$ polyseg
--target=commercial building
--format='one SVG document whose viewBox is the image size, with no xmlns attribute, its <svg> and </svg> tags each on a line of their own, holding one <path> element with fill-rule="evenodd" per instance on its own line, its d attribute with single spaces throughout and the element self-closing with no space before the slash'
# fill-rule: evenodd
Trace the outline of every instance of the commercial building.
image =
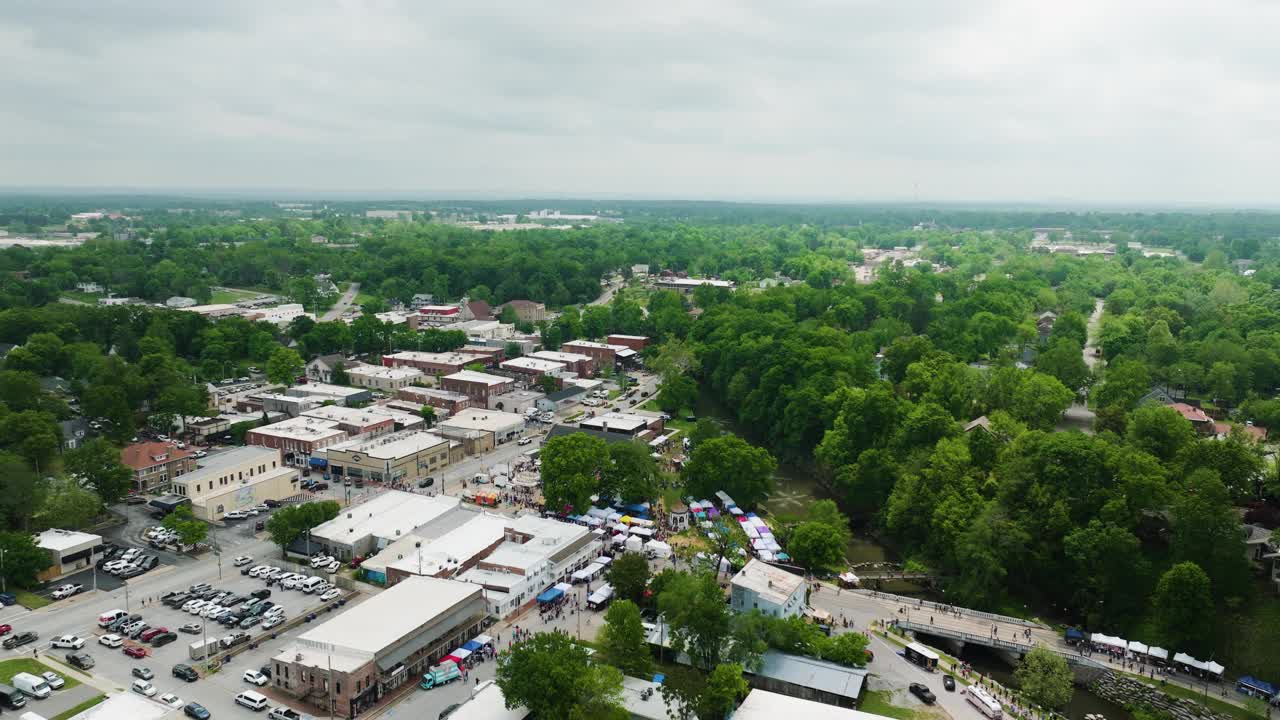
<svg viewBox="0 0 1280 720">
<path fill-rule="evenodd" d="M 358 365 L 346 371 L 353 385 L 390 392 L 409 386 L 423 377 L 425 373 L 414 367 L 390 367 L 375 365 Z"/>
<path fill-rule="evenodd" d="M 637 352 L 644 350 L 648 346 L 650 339 L 646 336 L 631 335 L 619 334 L 611 334 L 606 337 L 607 344 L 625 346 Z"/>
<path fill-rule="evenodd" d="M 408 351 L 404 351 L 383 356 L 383 365 L 390 367 L 413 367 L 427 375 L 438 376 L 461 372 L 466 366 L 476 364 L 487 366 L 491 365 L 492 361 L 489 355 L 463 352 L 447 352 L 443 353 Z"/>
<path fill-rule="evenodd" d="M 468 321 L 456 323 L 451 329 L 461 330 L 471 337 L 489 339 L 505 339 L 514 334 L 514 325 L 502 323 L 496 320 L 473 319 Z"/>
<path fill-rule="evenodd" d="M 663 422 L 660 417 L 653 417 L 632 413 L 608 412 L 597 416 L 586 418 L 580 422 L 579 426 L 585 429 L 624 435 L 635 438 L 642 439 L 662 430 Z"/>
<path fill-rule="evenodd" d="M 309 397 L 317 399 L 321 402 L 331 401 L 338 405 L 352 406 L 372 401 L 372 394 L 368 389 L 347 387 L 323 383 L 308 383 L 288 388 L 286 394 L 298 397 Z"/>
<path fill-rule="evenodd" d="M 539 358 L 565 364 L 569 370 L 583 377 L 593 377 L 596 370 L 596 361 L 588 355 L 578 353 L 542 350 L 530 353 L 529 357 Z"/>
<path fill-rule="evenodd" d="M 464 440 L 482 434 L 492 435 L 493 444 L 499 444 L 519 436 L 525 428 L 525 419 L 523 415 L 488 409 L 470 408 L 450 417 L 439 423 L 441 433 L 453 439 Z"/>
<path fill-rule="evenodd" d="M 427 577 L 413 577 L 375 595 L 299 636 L 292 645 L 273 658 L 272 683 L 276 689 L 340 717 L 353 717 L 373 705 L 386 694 L 407 683 L 417 681 L 426 669 L 478 634 L 487 615 L 481 589 L 470 584 Z"/>
<path fill-rule="evenodd" d="M 546 309 L 545 304 L 533 302 L 528 300 L 513 300 L 498 307 L 495 315 L 500 317 L 504 309 L 509 306 L 515 311 L 517 317 L 522 323 L 531 324 L 535 324 L 546 319 Z"/>
<path fill-rule="evenodd" d="M 129 445 L 121 450 L 121 462 L 132 470 L 131 484 L 137 492 L 151 492 L 167 488 L 174 478 L 192 470 L 195 466 L 195 459 L 190 451 L 177 448 L 173 442 L 146 441 Z"/>
<path fill-rule="evenodd" d="M 654 279 L 653 284 L 654 288 L 659 289 L 672 290 L 687 294 L 691 293 L 699 287 L 706 286 L 732 290 L 735 286 L 734 282 L 708 278 L 659 277 Z"/>
<path fill-rule="evenodd" d="M 244 317 L 249 320 L 267 322 L 277 325 L 285 325 L 300 317 L 309 317 L 314 319 L 314 315 L 305 312 L 303 305 L 298 303 L 292 303 L 270 307 L 258 308 L 244 313 Z"/>
<path fill-rule="evenodd" d="M 782 718 L 802 718 L 806 720 L 886 720 L 886 716 L 790 696 L 761 689 L 752 689 L 733 715 L 734 720 L 778 720 Z"/>
<path fill-rule="evenodd" d="M 636 351 L 625 345 L 601 343 L 582 340 L 577 340 L 561 344 L 561 350 L 568 352 L 590 356 L 596 363 L 598 367 L 613 367 L 619 363 L 631 362 L 636 356 Z"/>
<path fill-rule="evenodd" d="M 538 409 L 544 412 L 557 412 L 578 404 L 586 397 L 586 389 L 578 385 L 565 385 L 562 389 L 549 393 L 537 403 Z"/>
<path fill-rule="evenodd" d="M 460 511 L 458 498 L 445 495 L 428 496 L 394 490 L 387 490 L 362 504 L 345 509 L 339 516 L 312 529 L 308 539 L 312 550 L 322 549 L 339 560 L 348 561 L 355 557 L 366 557 L 383 548 L 400 538 L 450 513 Z"/>
<path fill-rule="evenodd" d="M 62 529 L 48 529 L 35 536 L 36 545 L 48 554 L 49 566 L 37 574 L 37 578 L 42 581 L 50 581 L 82 570 L 96 563 L 95 557 L 102 552 L 103 538 L 98 535 Z"/>
<path fill-rule="evenodd" d="M 461 313 L 461 307 L 457 305 L 443 305 L 429 304 L 420 306 L 418 310 L 421 323 L 433 325 L 443 325 L 456 323 L 462 320 Z"/>
<path fill-rule="evenodd" d="M 489 408 L 492 409 L 524 415 L 529 408 L 536 408 L 540 400 L 545 397 L 543 393 L 531 390 L 516 390 L 509 393 L 489 397 Z"/>
<path fill-rule="evenodd" d="M 784 618 L 802 615 L 805 605 L 805 579 L 756 559 L 752 559 L 731 581 L 730 605 L 735 612 L 742 613 L 758 610 L 767 615 Z"/>
<path fill-rule="evenodd" d="M 480 512 L 463 513 L 464 522 L 434 537 L 426 536 L 435 527 L 424 528 L 423 534 L 416 532 L 397 541 L 361 564 L 368 580 L 389 585 L 396 584 L 411 576 L 426 576 L 442 578 L 451 578 L 475 566 L 478 561 L 492 552 L 505 540 L 506 530 L 513 520 L 505 516 Z"/>
<path fill-rule="evenodd" d="M 490 396 L 504 394 L 514 389 L 514 380 L 510 378 L 466 370 L 441 377 L 439 385 L 442 389 L 467 395 L 475 406 L 486 407 Z"/>
<path fill-rule="evenodd" d="M 249 400 L 257 400 L 261 405 L 261 409 L 268 412 L 278 412 L 290 417 L 296 417 L 311 409 L 318 407 L 323 404 L 321 398 L 312 396 L 301 396 L 270 392 L 264 392 L 250 396 Z"/>
<path fill-rule="evenodd" d="M 531 712 L 523 706 L 507 710 L 504 694 L 496 682 L 491 680 L 480 683 L 475 692 L 460 704 L 448 717 L 452 720 L 525 720 Z M 661 697 L 655 697 L 659 701 L 661 705 Z"/>
<path fill-rule="evenodd" d="M 485 365 L 491 367 L 496 365 L 505 359 L 505 342 L 500 339 L 473 338 L 472 342 L 459 348 L 458 353 L 473 354 L 485 356 L 488 360 Z"/>
<path fill-rule="evenodd" d="M 233 304 L 207 304 L 190 306 L 182 309 L 186 311 L 191 312 L 213 319 L 243 315 L 244 309 Z"/>
<path fill-rule="evenodd" d="M 210 455 L 202 461 L 197 469 L 173 480 L 173 493 L 192 500 L 192 511 L 197 518 L 209 521 L 218 521 L 228 512 L 252 507 L 268 500 L 283 501 L 300 495 L 298 469 L 284 465 L 281 450 L 250 445 Z"/>
<path fill-rule="evenodd" d="M 362 436 L 371 437 L 395 431 L 395 417 L 376 408 L 349 408 L 334 405 L 317 407 L 304 412 L 301 417 L 311 418 L 333 422 L 350 437 Z"/>
<path fill-rule="evenodd" d="M 562 377 L 570 371 L 566 364 L 536 357 L 522 356 L 501 363 L 500 368 L 520 376 L 530 383 L 534 382 L 539 378 L 546 375 L 556 378 Z"/>
<path fill-rule="evenodd" d="M 450 414 L 455 414 L 471 406 L 471 398 L 465 394 L 441 389 L 410 386 L 398 390 L 396 394 L 400 399 L 418 403 L 447 411 Z"/>
<path fill-rule="evenodd" d="M 284 463 L 302 466 L 309 464 L 311 457 L 315 452 L 348 439 L 347 433 L 338 427 L 338 423 L 332 421 L 302 416 L 274 424 L 251 429 L 246 434 L 246 444 L 278 449 L 282 451 Z"/>
<path fill-rule="evenodd" d="M 587 527 L 532 515 L 527 515 L 513 520 L 506 532 L 505 541 L 473 568 L 457 576 L 460 580 L 482 586 L 489 613 L 499 617 L 505 617 L 536 598 L 538 593 L 556 583 L 569 580 L 573 572 L 584 567 L 600 554 L 602 544 Z"/>
<path fill-rule="evenodd" d="M 450 442 L 438 434 L 416 430 L 382 436 L 371 440 L 350 441 L 329 447 L 324 452 L 324 459 L 331 474 L 335 479 L 350 478 L 354 480 L 411 484 L 424 477 L 436 476 L 453 461 L 450 456 Z"/>
</svg>

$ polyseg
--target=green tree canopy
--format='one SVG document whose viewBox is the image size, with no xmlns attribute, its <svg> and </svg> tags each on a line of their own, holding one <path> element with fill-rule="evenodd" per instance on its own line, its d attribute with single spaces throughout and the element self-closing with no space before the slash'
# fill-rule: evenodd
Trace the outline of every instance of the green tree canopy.
<svg viewBox="0 0 1280 720">
<path fill-rule="evenodd" d="M 543 445 L 540 455 L 542 461 L 541 474 L 546 508 L 555 510 L 570 509 L 583 513 L 591 504 L 591 496 L 599 491 L 601 474 L 609 462 L 610 452 L 604 440 L 581 432 L 552 438 Z"/>
<path fill-rule="evenodd" d="M 1019 689 L 1034 702 L 1046 708 L 1057 710 L 1063 707 L 1070 701 L 1073 691 L 1073 678 L 1072 673 L 1065 659 L 1042 646 L 1037 646 L 1024 656 L 1015 670 L 1015 676 Z"/>
<path fill-rule="evenodd" d="M 724 436 L 702 442 L 694 451 L 683 469 L 684 482 L 688 493 L 698 497 L 710 497 L 720 490 L 728 493 L 741 507 L 752 508 L 768 497 L 774 487 L 773 474 L 776 468 L 776 462 L 766 449 L 751 446 L 737 436 Z"/>
<path fill-rule="evenodd" d="M 638 605 L 644 604 L 644 594 L 650 575 L 648 560 L 642 554 L 629 552 L 617 557 L 611 565 L 608 572 L 608 580 L 619 598 L 629 600 Z"/>
<path fill-rule="evenodd" d="M 1179 648 L 1194 655 L 1202 655 L 1213 646 L 1213 624 L 1209 619 L 1213 617 L 1214 607 L 1209 576 L 1194 562 L 1182 562 L 1172 567 L 1161 576 L 1151 600 L 1152 612 L 1162 639 L 1166 646 Z"/>
<path fill-rule="evenodd" d="M 527 707 L 533 716 L 543 718 L 576 718 L 615 717 L 621 706 L 622 674 L 610 666 L 593 663 L 585 647 L 576 644 L 566 635 L 559 633 L 539 633 L 515 645 L 500 659 L 497 671 L 497 684 L 502 689 L 507 709 Z"/>
<path fill-rule="evenodd" d="M 636 677 L 646 677 L 652 669 L 652 664 L 645 630 L 643 626 L 639 609 L 635 603 L 626 599 L 618 599 L 611 604 L 605 616 L 605 623 L 598 638 L 598 645 L 604 660 L 629 675 Z"/>
</svg>

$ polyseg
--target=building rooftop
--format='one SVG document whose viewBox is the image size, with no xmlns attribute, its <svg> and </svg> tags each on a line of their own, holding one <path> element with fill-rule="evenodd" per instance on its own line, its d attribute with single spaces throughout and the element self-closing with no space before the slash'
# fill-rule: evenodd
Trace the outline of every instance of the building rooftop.
<svg viewBox="0 0 1280 720">
<path fill-rule="evenodd" d="M 328 454 L 336 451 L 359 452 L 372 458 L 393 460 L 404 457 L 447 443 L 446 439 L 437 434 L 423 431 L 408 431 L 379 437 L 375 439 L 366 439 L 349 441 L 325 448 Z"/>
<path fill-rule="evenodd" d="M 550 401 L 556 402 L 576 396 L 586 392 L 587 388 L 577 384 L 570 384 L 561 389 L 548 394 L 547 397 Z"/>
<path fill-rule="evenodd" d="M 547 436 L 547 439 L 580 433 L 593 437 L 599 438 L 608 442 L 636 442 L 636 438 L 622 433 L 610 432 L 588 428 L 583 428 L 557 424 L 552 427 Z"/>
<path fill-rule="evenodd" d="M 462 393 L 435 388 L 431 388 L 415 386 L 409 386 L 398 390 L 397 392 L 404 393 L 417 397 L 431 397 L 453 402 L 469 401 L 469 396 Z"/>
<path fill-rule="evenodd" d="M 510 378 L 479 372 L 468 370 L 464 370 L 442 377 L 446 380 L 452 380 L 473 383 L 480 383 L 492 386 L 513 382 Z"/>
<path fill-rule="evenodd" d="M 387 490 L 364 503 L 344 510 L 335 518 L 314 528 L 311 533 L 312 537 L 342 543 L 350 543 L 369 536 L 394 539 L 407 534 L 458 507 L 460 502 L 458 498 L 446 495 L 428 496 L 394 490 Z"/>
<path fill-rule="evenodd" d="M 336 422 L 329 420 L 304 416 L 300 416 L 273 424 L 254 428 L 248 432 L 275 437 L 308 441 L 331 438 L 341 435 L 345 435 L 345 431 L 341 430 Z"/>
<path fill-rule="evenodd" d="M 509 428 L 513 425 L 524 424 L 524 416 L 518 414 L 480 408 L 469 408 L 459 412 L 442 422 L 440 426 L 492 432 L 498 432 Z"/>
<path fill-rule="evenodd" d="M 578 353 L 543 350 L 529 354 L 529 357 L 539 358 L 567 364 L 593 360 L 590 356 Z"/>
<path fill-rule="evenodd" d="M 651 720 L 668 720 L 666 704 L 660 691 L 661 685 L 652 681 L 623 675 L 622 704 L 632 719 Z M 642 696 L 645 690 L 651 690 L 652 694 L 645 700 Z M 778 720 L 777 717 L 770 720 Z"/>
<path fill-rule="evenodd" d="M 660 278 L 657 282 L 661 284 L 683 287 L 696 287 L 705 285 L 715 287 L 719 287 L 731 289 L 735 287 L 733 282 L 709 278 Z"/>
<path fill-rule="evenodd" d="M 435 539 L 419 539 L 421 545 L 402 548 L 386 560 L 387 567 L 395 568 L 417 575 L 434 575 L 443 571 L 455 571 L 463 564 L 474 558 L 487 548 L 501 541 L 510 522 L 510 518 L 485 513 L 470 517 L 463 525 Z"/>
<path fill-rule="evenodd" d="M 826 661 L 806 656 L 785 653 L 774 650 L 768 650 L 764 653 L 761 669 L 753 674 L 808 688 L 814 689 L 844 697 L 856 699 L 860 696 L 867 673 L 864 669 L 850 668 Z"/>
<path fill-rule="evenodd" d="M 531 712 L 522 706 L 511 711 L 505 707 L 505 697 L 497 683 L 491 680 L 480 684 L 474 694 L 466 700 L 449 716 L 450 720 L 524 720 Z"/>
<path fill-rule="evenodd" d="M 478 362 L 482 363 L 488 360 L 488 356 L 472 353 L 450 352 L 441 353 L 410 351 L 403 351 L 383 356 L 385 359 L 400 360 L 411 362 L 433 363 L 444 365 L 465 365 Z"/>
<path fill-rule="evenodd" d="M 373 408 L 351 408 L 333 405 L 327 405 L 305 410 L 300 417 L 316 418 L 354 426 L 368 426 L 393 420 L 391 415 L 383 411 Z"/>
<path fill-rule="evenodd" d="M 1185 403 L 1177 402 L 1168 405 L 1173 409 L 1182 415 L 1184 418 L 1193 423 L 1209 423 L 1213 420 L 1201 409 Z"/>
<path fill-rule="evenodd" d="M 98 535 L 69 530 L 55 529 L 48 529 L 35 536 L 37 546 L 47 550 L 62 551 L 74 548 L 90 542 L 101 545 L 102 537 Z"/>
<path fill-rule="evenodd" d="M 608 337 L 629 339 L 630 340 L 648 340 L 649 336 L 633 335 L 622 334 L 616 333 L 611 333 Z"/>
<path fill-rule="evenodd" d="M 170 713 L 180 713 L 136 693 L 128 692 L 119 692 L 109 696 L 106 700 L 90 707 L 77 714 L 71 716 L 70 720 L 158 720 Z"/>
<path fill-rule="evenodd" d="M 127 446 L 121 451 L 121 462 L 136 471 L 188 457 L 193 453 L 187 450 L 177 448 L 172 442 L 156 442 L 135 443 Z"/>
<path fill-rule="evenodd" d="M 777 720 L 781 718 L 804 718 L 804 720 L 886 720 L 884 716 L 793 697 L 758 689 L 752 689 L 733 715 L 734 720 Z"/>
<path fill-rule="evenodd" d="M 562 372 L 568 367 L 563 363 L 536 357 L 523 356 L 502 362 L 499 366 L 504 369 L 509 369 L 524 370 L 543 373 Z"/>
<path fill-rule="evenodd" d="M 289 388 L 287 392 L 301 392 L 307 394 L 314 394 L 331 396 L 336 397 L 347 397 L 369 392 L 364 388 L 358 388 L 348 387 L 324 383 L 314 383 L 311 382 Z"/>
<path fill-rule="evenodd" d="M 281 454 L 279 450 L 260 446 L 245 446 L 235 448 L 222 452 L 217 452 L 204 458 L 197 460 L 197 469 L 178 477 L 174 481 L 189 481 L 193 479 L 199 480 L 206 476 L 222 472 L 225 468 L 252 462 L 269 463 L 273 460 L 281 460 Z"/>
<path fill-rule="evenodd" d="M 356 667 L 389 648 L 414 631 L 430 623 L 455 606 L 481 594 L 481 589 L 473 584 L 428 577 L 411 577 L 375 595 L 297 637 L 297 648 L 322 653 L 330 651 L 362 660 Z"/>
<path fill-rule="evenodd" d="M 732 584 L 751 590 L 764 599 L 779 605 L 783 604 L 803 585 L 804 578 L 753 558 L 732 580 Z"/>
<path fill-rule="evenodd" d="M 648 426 L 652 419 L 647 417 L 634 414 L 614 412 L 608 412 L 598 416 L 582 420 L 579 425 L 584 428 L 629 433 Z"/>
<path fill-rule="evenodd" d="M 623 345 L 615 345 L 591 341 L 581 340 L 575 340 L 569 342 L 563 343 L 562 347 L 567 346 L 614 350 L 615 352 L 630 349 Z"/>
<path fill-rule="evenodd" d="M 361 377 L 378 378 L 392 380 L 406 380 L 423 376 L 422 371 L 416 368 L 403 366 L 389 367 L 378 365 L 361 365 L 346 370 L 347 374 Z"/>
</svg>

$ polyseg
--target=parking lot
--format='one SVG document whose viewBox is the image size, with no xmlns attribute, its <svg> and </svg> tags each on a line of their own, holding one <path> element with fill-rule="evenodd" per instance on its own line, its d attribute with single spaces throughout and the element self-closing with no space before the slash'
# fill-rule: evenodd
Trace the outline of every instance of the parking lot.
<svg viewBox="0 0 1280 720">
<path fill-rule="evenodd" d="M 321 622 L 331 616 L 328 607 L 337 607 L 338 599 L 323 603 L 317 595 L 281 589 L 277 582 L 268 588 L 263 580 L 242 575 L 227 556 L 222 581 L 212 578 L 206 580 L 215 588 L 246 597 L 256 590 L 270 589 L 269 600 L 285 607 L 285 624 L 263 631 L 260 622 L 249 628 L 230 627 L 164 605 L 159 598 L 166 592 L 187 590 L 187 580 L 174 577 L 171 584 L 150 582 L 145 593 L 135 592 L 129 609 L 152 627 L 163 627 L 177 633 L 177 639 L 158 648 L 140 640 L 126 639 L 122 647 L 110 648 L 100 644 L 100 638 L 110 632 L 97 626 L 97 618 L 106 611 L 124 605 L 104 595 L 79 596 L 66 612 L 60 614 L 62 628 L 56 632 L 42 631 L 38 644 L 2 652 L 0 658 L 37 655 L 64 663 L 69 650 L 50 646 L 58 634 L 74 634 L 86 641 L 82 651 L 90 654 L 96 663 L 90 672 L 102 685 L 124 689 L 131 687 L 134 669 L 149 668 L 155 676 L 150 680 L 159 695 L 174 693 L 187 702 L 200 702 L 216 717 L 231 717 L 233 713 L 253 716 L 253 711 L 234 705 L 234 695 L 246 689 L 256 689 L 270 696 L 269 688 L 255 688 L 241 678 L 244 670 L 264 667 L 289 639 L 311 626 L 305 619 L 310 613 L 319 613 L 313 622 Z M 237 655 L 220 669 L 205 673 L 199 661 L 190 659 L 190 644 L 208 639 L 216 639 L 243 632 L 250 634 L 249 642 L 236 647 Z M 171 674 L 176 664 L 188 664 L 200 670 L 201 679 L 188 683 Z M 202 623 L 202 633 L 179 633 L 178 628 L 189 623 Z M 135 659 L 123 653 L 127 647 L 143 648 L 147 656 Z M 249 569 L 259 564 L 284 565 L 269 558 L 243 566 Z M 319 570 L 318 577 L 332 578 Z M 305 712 L 312 709 L 296 707 Z"/>
</svg>

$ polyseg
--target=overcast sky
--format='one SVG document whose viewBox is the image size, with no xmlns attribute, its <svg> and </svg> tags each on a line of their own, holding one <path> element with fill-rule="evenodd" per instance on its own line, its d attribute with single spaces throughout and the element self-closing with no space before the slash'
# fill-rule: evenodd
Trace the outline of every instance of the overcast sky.
<svg viewBox="0 0 1280 720">
<path fill-rule="evenodd" d="M 677 2 L 308 2 L 6 0 L 0 14 L 0 186 L 390 191 L 456 195 L 596 195 L 669 198 L 1134 203 L 1274 204 L 1280 153 L 1280 3 L 1272 2 L 902 0 L 821 3 L 684 0 Z"/>
</svg>

